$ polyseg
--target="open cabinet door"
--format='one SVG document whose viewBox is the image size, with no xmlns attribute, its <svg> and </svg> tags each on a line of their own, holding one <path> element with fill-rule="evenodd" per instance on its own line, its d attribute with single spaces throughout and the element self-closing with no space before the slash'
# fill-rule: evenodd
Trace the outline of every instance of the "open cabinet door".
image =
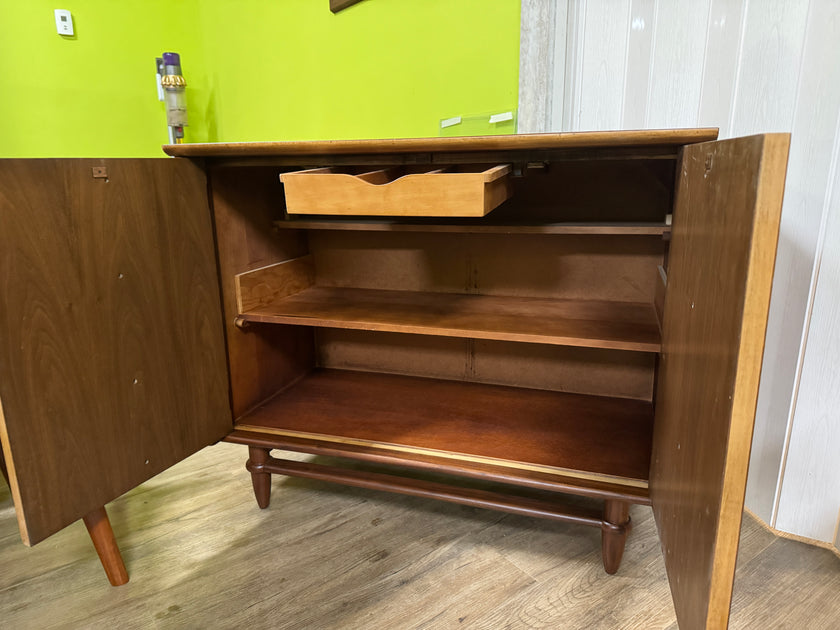
<svg viewBox="0 0 840 630">
<path fill-rule="evenodd" d="M 683 151 L 677 186 L 663 323 L 663 346 L 658 383 L 650 484 L 651 500 L 661 540 L 679 627 L 683 630 L 727 628 L 731 597 L 780 217 L 789 142 L 788 134 L 771 134 L 687 146 Z"/>
<path fill-rule="evenodd" d="M 171 159 L 72 159 L 0 160 L 0 435 L 22 536 L 27 545 L 36 543 L 231 431 L 219 291 L 204 171 L 186 160 Z"/>
</svg>

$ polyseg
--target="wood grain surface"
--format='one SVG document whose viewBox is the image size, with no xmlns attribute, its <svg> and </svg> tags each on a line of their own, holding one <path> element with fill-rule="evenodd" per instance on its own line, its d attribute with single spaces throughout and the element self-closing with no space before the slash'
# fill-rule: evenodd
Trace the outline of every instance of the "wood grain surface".
<svg viewBox="0 0 840 630">
<path fill-rule="evenodd" d="M 83 520 L 93 543 L 95 549 L 109 581 L 112 586 L 120 586 L 125 584 L 130 580 L 106 511 L 104 506 L 85 515 Z"/>
<path fill-rule="evenodd" d="M 718 130 L 714 128 L 685 129 L 529 134 L 440 138 L 420 138 L 271 142 L 198 143 L 174 145 L 166 145 L 162 148 L 167 155 L 187 157 L 293 155 L 312 155 L 425 152 L 519 150 L 549 148 L 648 147 L 670 146 L 676 148 L 682 145 L 716 139 Z"/>
<path fill-rule="evenodd" d="M 25 542 L 33 544 L 96 509 L 202 447 L 223 437 L 231 428 L 217 279 L 204 173 L 192 163 L 179 160 L 6 160 L 0 163 L 0 367 L 0 397 L 4 419 L 3 444 Z M 105 166 L 108 179 L 93 179 L 91 168 Z"/>
<path fill-rule="evenodd" d="M 392 375 L 318 369 L 239 420 L 237 429 L 376 447 L 388 450 L 437 454 L 457 460 L 506 465 L 515 468 L 546 471 L 645 487 L 649 463 L 652 405 L 643 401 L 568 394 Z"/>
<path fill-rule="evenodd" d="M 346 231 L 338 232 L 318 230 L 307 234 L 316 272 L 316 286 L 331 287 L 457 293 L 561 299 L 653 303 L 658 277 L 657 266 L 662 264 L 664 244 L 658 237 L 587 235 L 468 234 L 391 233 Z"/>
<path fill-rule="evenodd" d="M 356 470 L 348 468 L 269 457 L 267 461 L 257 469 L 260 476 L 265 471 L 270 473 L 338 483 L 355 487 L 404 494 L 515 514 L 601 528 L 606 524 L 599 509 L 590 508 L 585 510 L 565 506 L 560 496 L 549 499 L 538 499 L 496 490 L 485 490 L 419 479 L 397 474 Z"/>
<path fill-rule="evenodd" d="M 725 628 L 727 624 L 746 479 L 783 190 L 789 135 L 775 133 L 689 147 L 684 151 L 675 209 L 663 327 L 663 351 L 660 363 L 650 483 L 651 497 L 662 541 L 680 628 Z"/>
<path fill-rule="evenodd" d="M 312 287 L 252 308 L 240 315 L 246 321 L 444 336 L 653 352 L 660 350 L 658 325 L 653 305 L 645 303 L 492 296 L 460 294 L 321 287 Z"/>
<path fill-rule="evenodd" d="M 272 230 L 273 221 L 277 218 L 277 204 L 282 195 L 282 188 L 274 168 L 215 168 L 209 170 L 210 193 L 217 240 L 217 251 L 230 375 L 231 402 L 235 418 L 274 394 L 284 384 L 297 378 L 312 367 L 314 359 L 312 331 L 303 327 L 253 327 L 246 331 L 240 330 L 234 323 L 239 310 L 237 302 L 236 275 L 307 255 L 306 237 L 302 232 Z"/>
<path fill-rule="evenodd" d="M 387 169 L 356 175 L 332 168 L 282 173 L 279 178 L 283 181 L 287 214 L 434 217 L 483 217 L 511 196 L 510 174 L 512 170 L 511 165 L 463 167 L 441 172 L 440 168 L 419 173 L 400 169 Z"/>
<path fill-rule="evenodd" d="M 652 401 L 655 355 L 651 353 L 551 345 L 362 331 L 332 328 L 316 328 L 317 366 L 362 371 L 373 371 L 539 389 Z"/>
<path fill-rule="evenodd" d="M 677 630 L 662 554 L 650 508 L 631 505 L 632 529 L 619 573 L 609 577 L 600 565 L 600 535 L 598 530 L 429 500 L 295 478 L 274 477 L 272 506 L 262 511 L 256 506 L 244 466 L 246 447 L 223 443 L 207 448 L 126 494 L 107 507 L 133 579 L 117 590 L 109 587 L 83 525 L 77 522 L 34 549 L 20 545 L 10 493 L 0 481 L 0 611 L 8 628 L 95 628 L 158 629 L 247 627 L 256 630 L 282 630 L 376 628 L 383 620 L 389 629 L 450 628 L 521 630 L 567 628 L 599 630 Z M 828 551 L 772 536 L 748 515 L 743 520 L 730 627 L 734 630 L 767 630 L 771 628 L 832 628 L 840 615 L 840 560 Z M 332 458 L 299 456 L 308 461 L 328 464 Z"/>
<path fill-rule="evenodd" d="M 312 437 L 297 437 L 238 429 L 227 435 L 224 441 L 256 448 L 326 456 L 342 462 L 369 462 L 399 467 L 400 472 L 413 471 L 433 472 L 453 477 L 482 480 L 496 483 L 592 498 L 621 500 L 634 504 L 650 505 L 647 488 L 573 476 L 565 476 L 556 472 L 520 469 L 498 464 L 454 459 L 426 452 L 391 451 L 375 446 L 323 440 Z"/>
<path fill-rule="evenodd" d="M 237 312 L 241 313 L 259 309 L 276 301 L 297 293 L 311 286 L 314 280 L 314 271 L 312 267 L 310 255 L 297 258 L 270 265 L 235 275 L 234 280 L 237 303 Z"/>
</svg>

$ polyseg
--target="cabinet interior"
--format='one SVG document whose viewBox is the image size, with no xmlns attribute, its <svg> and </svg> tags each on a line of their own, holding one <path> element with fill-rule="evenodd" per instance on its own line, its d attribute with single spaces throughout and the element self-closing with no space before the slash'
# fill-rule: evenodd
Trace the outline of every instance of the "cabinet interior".
<svg viewBox="0 0 840 630">
<path fill-rule="evenodd" d="M 468 219 L 288 215 L 279 173 L 330 164 L 271 164 L 248 168 L 220 165 L 209 168 L 225 314 L 232 401 L 237 429 L 264 434 L 298 451 L 327 443 L 339 455 L 353 457 L 354 450 L 370 449 L 416 463 L 427 457 L 471 474 L 488 465 L 522 478 L 546 477 L 575 487 L 596 484 L 638 498 L 647 492 L 661 305 L 673 191 L 674 159 L 551 159 L 512 155 L 511 198 L 484 218 Z"/>
</svg>

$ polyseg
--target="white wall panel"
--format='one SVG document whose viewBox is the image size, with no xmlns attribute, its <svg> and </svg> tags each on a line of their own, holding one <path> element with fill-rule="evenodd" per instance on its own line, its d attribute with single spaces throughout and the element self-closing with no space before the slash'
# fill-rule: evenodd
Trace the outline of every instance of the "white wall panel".
<svg viewBox="0 0 840 630">
<path fill-rule="evenodd" d="M 709 0 L 674 0 L 657 3 L 655 36 L 653 49 L 649 95 L 647 109 L 646 128 L 692 127 L 697 125 L 706 43 L 706 28 L 710 4 Z"/>
<path fill-rule="evenodd" d="M 736 136 L 767 132 L 791 130 L 808 8 L 808 2 L 793 0 L 752 0 L 747 4 L 740 56 L 736 63 L 738 76 L 730 135 Z"/>
<path fill-rule="evenodd" d="M 840 137 L 835 144 L 833 190 L 819 264 L 812 311 L 789 446 L 776 523 L 778 529 L 829 543 L 834 542 L 836 522 L 840 505 L 840 371 L 836 365 L 840 354 L 840 168 L 836 167 L 840 154 Z"/>
<path fill-rule="evenodd" d="M 632 0 L 630 12 L 624 94 L 624 103 L 621 129 L 641 129 L 645 127 L 646 116 L 649 93 L 651 60 L 655 19 L 656 0 Z"/>
<path fill-rule="evenodd" d="M 569 67 L 569 60 L 566 55 L 572 48 L 568 40 L 569 34 L 569 21 L 575 16 L 567 0 L 550 0 L 555 2 L 554 20 L 553 29 L 546 35 L 553 40 L 553 59 L 551 73 L 552 84 L 548 89 L 552 91 L 551 106 L 546 119 L 544 131 L 554 131 L 553 122 L 562 118 L 566 108 L 566 74 Z"/>
<path fill-rule="evenodd" d="M 735 87 L 744 13 L 746 0 L 712 0 L 708 17 L 705 59 L 698 117 L 698 126 L 720 127 L 720 137 L 731 137 L 730 124 Z"/>
<path fill-rule="evenodd" d="M 579 84 L 577 99 L 578 105 L 572 120 L 573 130 L 605 130 L 621 128 L 624 86 L 630 11 L 630 0 L 589 0 L 583 3 L 583 41 L 579 43 L 581 54 Z"/>
<path fill-rule="evenodd" d="M 564 38 L 566 46 L 562 76 L 559 68 L 555 68 L 553 89 L 551 130 L 575 130 L 577 122 L 576 113 L 580 108 L 580 82 L 582 78 L 583 43 L 585 35 L 585 20 L 587 0 L 572 1 L 566 0 L 566 20 L 565 24 L 556 21 L 555 42 L 555 49 L 560 38 Z M 565 27 L 565 37 L 560 33 Z"/>
<path fill-rule="evenodd" d="M 818 499 L 807 480 L 836 473 L 840 460 L 836 455 L 818 471 L 807 455 L 814 430 L 826 441 L 819 391 L 829 384 L 816 376 L 830 369 L 840 373 L 840 351 L 821 337 L 840 333 L 828 325 L 829 317 L 814 322 L 808 356 L 801 352 L 820 226 L 829 209 L 824 193 L 831 179 L 832 152 L 840 134 L 836 126 L 840 108 L 840 0 L 556 0 L 559 8 L 565 1 L 567 21 L 556 23 L 554 38 L 562 38 L 565 46 L 562 81 L 555 80 L 549 128 L 558 130 L 691 126 L 719 126 L 723 137 L 774 131 L 792 131 L 792 143 L 769 320 L 746 502 L 748 508 L 772 525 L 777 517 L 794 533 L 810 519 L 808 503 Z M 826 314 L 832 312 L 840 320 L 840 306 L 824 296 L 813 302 Z M 821 537 L 827 532 L 828 507 L 819 516 Z M 802 385 L 794 408 L 794 396 L 803 364 Z M 837 509 L 835 505 L 831 538 L 836 536 Z M 832 351 L 818 357 L 814 348 L 828 348 Z M 832 399 L 829 407 L 840 408 L 840 400 Z M 831 293 L 825 286 L 822 279 L 818 291 Z M 812 456 L 828 456 L 817 448 Z"/>
<path fill-rule="evenodd" d="M 806 420 L 799 414 L 791 415 L 792 396 L 796 385 L 810 290 L 818 237 L 823 216 L 828 211 L 825 192 L 831 180 L 830 167 L 837 134 L 836 124 L 840 105 L 840 65 L 837 61 L 837 50 L 840 4 L 834 0 L 813 0 L 807 26 L 807 35 L 800 59 L 801 74 L 797 73 L 797 97 L 792 126 L 792 141 L 765 351 L 747 493 L 747 506 L 770 525 L 775 525 L 775 511 L 779 500 L 778 491 L 780 467 L 784 465 L 786 440 L 792 426 Z M 785 469 L 785 475 L 795 474 L 792 469 Z M 808 439 L 802 433 L 796 439 Z M 825 62 L 833 57 L 835 63 Z"/>
<path fill-rule="evenodd" d="M 819 182 L 807 180 L 809 166 L 808 153 L 814 148 L 802 136 L 809 122 L 801 119 L 796 129 L 794 124 L 809 3 L 787 0 L 749 0 L 745 9 L 737 68 L 735 95 L 732 105 L 729 135 L 734 136 L 770 131 L 792 131 L 793 135 L 766 341 L 746 499 L 746 505 L 765 522 L 773 525 L 780 469 L 783 463 L 785 438 L 790 418 L 792 396 L 797 377 L 797 368 L 816 238 L 823 204 L 820 200 L 807 199 L 808 188 Z M 833 122 L 818 130 L 817 134 L 833 135 Z M 817 152 L 826 160 L 830 154 L 830 140 L 828 148 Z M 820 196 L 824 188 L 826 173 L 823 169 L 823 188 L 813 190 Z M 805 106 L 809 98 L 806 94 L 800 104 Z M 814 77 L 824 69 L 818 64 Z"/>
<path fill-rule="evenodd" d="M 565 29 L 559 38 L 551 32 L 555 30 L 555 13 L 558 7 L 558 0 L 522 0 L 521 7 L 520 51 L 518 127 L 518 133 L 534 133 L 548 131 L 554 93 L 551 83 L 554 71 L 555 55 L 555 45 L 563 52 L 565 48 Z M 566 3 L 560 1 L 561 9 L 565 16 Z M 562 102 L 562 94 L 558 96 Z"/>
</svg>

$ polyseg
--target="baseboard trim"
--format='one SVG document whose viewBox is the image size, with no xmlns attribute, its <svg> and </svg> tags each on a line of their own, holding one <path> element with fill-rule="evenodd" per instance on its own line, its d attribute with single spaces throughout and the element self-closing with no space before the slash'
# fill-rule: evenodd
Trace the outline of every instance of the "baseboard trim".
<svg viewBox="0 0 840 630">
<path fill-rule="evenodd" d="M 840 550 L 830 542 L 826 542 L 786 532 L 772 527 L 745 506 L 744 512 L 754 519 L 762 527 L 769 532 L 778 537 L 789 539 L 829 550 L 840 558 Z"/>
</svg>

